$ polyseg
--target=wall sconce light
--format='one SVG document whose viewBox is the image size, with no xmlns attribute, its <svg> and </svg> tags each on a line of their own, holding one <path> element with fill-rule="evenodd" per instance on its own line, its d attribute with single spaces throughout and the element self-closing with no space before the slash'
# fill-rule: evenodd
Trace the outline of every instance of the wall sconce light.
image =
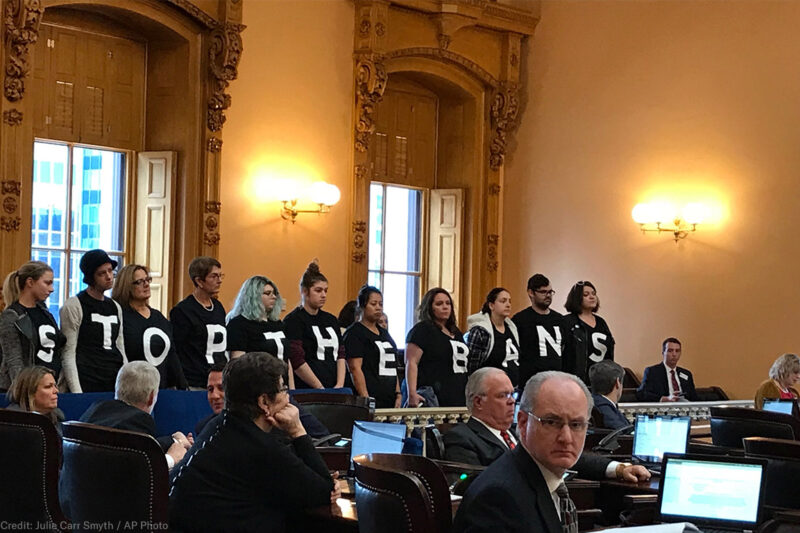
<svg viewBox="0 0 800 533">
<path fill-rule="evenodd" d="M 330 212 L 330 207 L 335 204 L 340 200 L 340 192 L 337 186 L 322 181 L 313 183 L 308 190 L 307 197 L 302 198 L 296 182 L 287 181 L 282 184 L 279 191 L 279 199 L 282 203 L 281 213 L 281 217 L 294 223 L 299 213 L 316 213 L 318 214 Z M 319 206 L 315 209 L 297 209 L 297 202 L 302 199 L 307 199 Z"/>
<path fill-rule="evenodd" d="M 701 203 L 688 203 L 680 211 L 670 204 L 666 203 L 655 202 L 637 204 L 632 211 L 632 219 L 640 225 L 640 229 L 644 233 L 651 231 L 660 233 L 665 232 L 672 233 L 675 242 L 688 236 L 688 234 L 696 231 L 697 225 L 702 223 L 708 218 L 709 210 L 707 206 Z"/>
</svg>

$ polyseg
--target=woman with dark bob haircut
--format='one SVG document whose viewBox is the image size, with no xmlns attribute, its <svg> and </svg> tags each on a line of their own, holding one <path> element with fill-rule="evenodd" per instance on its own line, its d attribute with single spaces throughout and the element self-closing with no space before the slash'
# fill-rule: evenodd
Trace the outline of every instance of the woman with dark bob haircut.
<svg viewBox="0 0 800 533">
<path fill-rule="evenodd" d="M 562 327 L 564 334 L 564 344 L 562 354 L 562 360 L 563 370 L 576 375 L 588 384 L 588 369 L 596 363 L 605 359 L 613 360 L 615 341 L 607 324 L 603 318 L 596 314 L 599 309 L 599 302 L 595 287 L 590 281 L 579 281 L 571 289 L 567 297 L 565 307 L 569 314 L 564 316 Z"/>
<path fill-rule="evenodd" d="M 427 407 L 450 406 L 465 406 L 464 392 L 467 380 L 467 367 L 468 347 L 463 341 L 463 335 L 456 325 L 455 314 L 451 295 L 444 288 L 433 288 L 424 295 L 418 309 L 418 321 L 409 332 L 406 339 L 407 344 L 405 352 L 406 376 L 402 389 L 404 402 L 410 407 L 416 407 L 423 403 Z"/>
<path fill-rule="evenodd" d="M 184 458 L 171 472 L 170 510 L 170 527 L 182 531 L 205 532 L 248 532 L 255 531 L 282 532 L 286 530 L 287 518 L 303 510 L 331 504 L 339 494 L 324 462 L 318 454 L 300 421 L 298 409 L 289 402 L 288 389 L 283 380 L 286 364 L 267 353 L 249 352 L 229 362 L 223 372 L 223 388 L 225 392 L 225 410 L 204 429 Z M 285 432 L 291 440 L 288 447 L 275 433 L 276 429 Z"/>
</svg>

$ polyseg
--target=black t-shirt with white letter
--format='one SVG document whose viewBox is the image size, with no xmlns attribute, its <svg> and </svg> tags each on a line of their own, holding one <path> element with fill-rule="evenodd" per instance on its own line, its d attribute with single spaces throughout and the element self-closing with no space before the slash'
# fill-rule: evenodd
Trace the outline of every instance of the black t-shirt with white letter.
<svg viewBox="0 0 800 533">
<path fill-rule="evenodd" d="M 37 305 L 32 308 L 28 308 L 16 301 L 9 306 L 21 317 L 26 314 L 31 321 L 34 337 L 30 340 L 20 332 L 21 345 L 23 350 L 27 350 L 32 340 L 34 356 L 34 365 L 44 366 L 54 371 L 57 379 L 61 369 L 61 349 L 64 343 L 63 336 L 60 332 L 53 316 L 43 305 Z"/>
<path fill-rule="evenodd" d="M 595 315 L 596 325 L 592 327 L 579 318 L 576 314 L 571 313 L 564 318 L 563 326 L 565 335 L 565 340 L 563 354 L 563 370 L 576 375 L 588 384 L 588 370 L 596 363 L 605 359 L 614 360 L 615 341 L 608 325 L 602 317 Z"/>
<path fill-rule="evenodd" d="M 144 360 L 156 367 L 161 375 L 160 389 L 174 387 L 180 389 L 187 389 L 188 385 L 176 353 L 172 326 L 162 313 L 155 309 L 150 308 L 150 317 L 146 318 L 132 308 L 128 307 L 123 310 L 125 351 L 129 361 Z"/>
<path fill-rule="evenodd" d="M 549 313 L 544 315 L 540 314 L 529 307 L 514 315 L 512 319 L 518 330 L 520 349 L 519 361 L 520 373 L 520 387 L 523 387 L 532 376 L 539 372 L 551 370 L 562 370 L 562 363 L 563 331 L 562 327 L 563 315 L 551 309 Z"/>
<path fill-rule="evenodd" d="M 309 314 L 301 305 L 289 313 L 284 319 L 284 333 L 289 341 L 291 362 L 295 371 L 304 364 L 308 364 L 310 368 L 325 388 L 335 387 L 337 375 L 337 360 L 344 357 L 344 350 L 337 318 L 333 315 L 320 309 L 316 315 Z M 312 388 L 295 373 L 295 382 L 296 388 Z"/>
<path fill-rule="evenodd" d="M 487 358 L 481 366 L 484 367 L 494 367 L 505 371 L 515 388 L 519 381 L 519 368 L 518 364 L 519 356 L 519 345 L 507 326 L 504 332 L 500 333 L 492 323 L 494 342 L 492 349 Z"/>
<path fill-rule="evenodd" d="M 430 321 L 421 321 L 414 325 L 407 335 L 406 342 L 418 345 L 423 352 L 418 366 L 417 387 L 431 386 L 437 396 L 440 406 L 465 406 L 465 388 L 467 380 L 467 361 L 469 350 L 467 346 L 463 341 L 463 334 L 457 330 L 452 338 L 443 332 L 437 325 Z"/>
<path fill-rule="evenodd" d="M 188 384 L 193 387 L 206 387 L 208 370 L 213 363 L 227 363 L 227 335 L 225 325 L 225 309 L 218 300 L 212 298 L 212 307 L 207 310 L 191 293 L 187 298 L 178 303 L 170 312 L 170 321 L 173 327 L 173 335 L 176 350 Z"/>
<path fill-rule="evenodd" d="M 287 340 L 283 330 L 283 323 L 279 320 L 250 320 L 241 315 L 237 315 L 230 320 L 227 325 L 228 338 L 227 342 L 229 351 L 264 352 L 271 354 L 284 361 L 288 361 L 289 350 Z"/>
<path fill-rule="evenodd" d="M 377 408 L 393 408 L 396 396 L 397 374 L 396 345 L 388 331 L 378 326 L 379 334 L 375 334 L 360 322 L 356 322 L 346 329 L 343 337 L 346 359 L 362 358 L 361 368 L 365 379 L 367 390 L 370 396 L 375 398 Z"/>
<path fill-rule="evenodd" d="M 117 373 L 123 363 L 122 355 L 117 346 L 117 340 L 120 329 L 120 324 L 117 305 L 110 298 L 106 297 L 101 301 L 92 297 L 85 290 L 78 293 L 77 297 L 82 309 L 82 319 L 79 329 L 76 350 L 76 360 L 81 388 L 83 392 L 99 392 L 114 391 Z"/>
</svg>

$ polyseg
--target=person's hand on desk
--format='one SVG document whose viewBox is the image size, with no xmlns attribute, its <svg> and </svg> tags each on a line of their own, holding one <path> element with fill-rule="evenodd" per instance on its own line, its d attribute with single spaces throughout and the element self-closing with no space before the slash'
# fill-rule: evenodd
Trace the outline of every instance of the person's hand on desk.
<svg viewBox="0 0 800 533">
<path fill-rule="evenodd" d="M 342 496 L 342 490 L 341 483 L 346 483 L 346 480 L 339 480 L 339 472 L 333 472 L 331 476 L 334 482 L 334 488 L 330 494 L 330 500 L 332 504 L 336 504 L 337 500 Z"/>
<path fill-rule="evenodd" d="M 617 479 L 621 481 L 636 483 L 649 480 L 651 476 L 650 472 L 644 467 L 640 465 L 634 465 L 623 463 L 617 466 Z"/>
</svg>

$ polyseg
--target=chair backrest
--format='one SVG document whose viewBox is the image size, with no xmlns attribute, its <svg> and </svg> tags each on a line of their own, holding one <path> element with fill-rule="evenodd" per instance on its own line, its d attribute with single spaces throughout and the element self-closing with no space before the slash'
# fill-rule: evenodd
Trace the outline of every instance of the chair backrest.
<svg viewBox="0 0 800 533">
<path fill-rule="evenodd" d="M 742 439 L 749 437 L 764 437 L 794 440 L 800 438 L 800 423 L 790 415 L 746 408 L 726 407 L 710 407 L 712 443 L 716 445 L 742 449 L 743 447 Z"/>
<path fill-rule="evenodd" d="M 313 415 L 333 433 L 338 433 L 345 437 L 351 438 L 353 422 L 371 420 L 372 416 L 369 406 L 369 399 L 353 395 L 317 393 L 297 393 L 292 396 L 298 403 L 302 405 L 305 411 Z"/>
<path fill-rule="evenodd" d="M 392 531 L 395 523 L 399 527 L 398 531 L 434 531 L 442 533 L 448 533 L 452 526 L 452 507 L 446 479 L 440 468 L 432 461 L 424 457 L 398 454 L 369 454 L 355 459 L 356 487 L 356 499 L 359 512 L 359 526 L 362 533 Z M 425 511 L 416 508 L 416 504 L 421 502 Z M 366 515 L 362 514 L 363 507 L 367 507 Z M 413 483 L 407 483 L 406 478 L 413 480 Z"/>
<path fill-rule="evenodd" d="M 0 409 L 0 471 L 3 475 L 4 481 L 0 486 L 0 520 L 4 523 L 17 523 L 44 524 L 53 525 L 52 530 L 60 531 L 59 525 L 67 523 L 59 504 L 58 495 L 58 477 L 60 458 L 60 444 L 58 434 L 52 422 L 44 416 L 36 413 Z"/>
<path fill-rule="evenodd" d="M 708 387 L 696 387 L 697 401 L 729 401 L 729 396 L 725 393 L 723 389 L 717 386 L 712 386 Z"/>
<path fill-rule="evenodd" d="M 151 524 L 153 530 L 164 529 L 168 521 L 168 469 L 164 454 L 156 440 L 145 434 L 74 422 L 66 422 L 63 427 L 63 450 L 64 460 L 60 488 L 62 505 L 73 523 L 101 523 L 105 522 Z"/>
<path fill-rule="evenodd" d="M 425 454 L 427 458 L 438 460 L 444 459 L 445 453 L 445 447 L 441 431 L 434 424 L 430 424 L 425 427 Z"/>
<path fill-rule="evenodd" d="M 620 398 L 619 403 L 633 403 L 638 402 L 636 395 L 636 388 L 623 388 Z"/>
<path fill-rule="evenodd" d="M 624 367 L 623 386 L 623 388 L 638 388 L 641 383 L 641 381 L 634 371 L 628 367 Z"/>
<path fill-rule="evenodd" d="M 765 504 L 769 506 L 790 509 L 800 509 L 800 488 L 798 488 L 797 481 L 800 476 L 800 441 L 754 437 L 744 439 L 745 454 L 749 457 L 764 458 L 768 460 L 766 484 Z"/>
</svg>

